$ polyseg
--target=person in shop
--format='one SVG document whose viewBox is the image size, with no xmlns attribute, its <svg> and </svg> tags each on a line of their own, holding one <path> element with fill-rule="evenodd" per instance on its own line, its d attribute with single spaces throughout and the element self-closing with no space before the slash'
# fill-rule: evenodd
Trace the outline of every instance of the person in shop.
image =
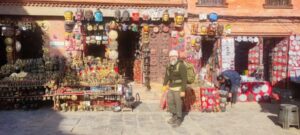
<svg viewBox="0 0 300 135">
<path fill-rule="evenodd" d="M 163 89 L 168 89 L 167 96 L 167 101 L 168 111 L 171 113 L 172 117 L 168 120 L 168 124 L 171 124 L 173 128 L 179 127 L 181 124 L 183 120 L 182 108 L 183 102 L 182 98 L 185 96 L 185 92 L 187 84 L 187 71 L 186 67 L 183 62 L 183 61 L 178 59 L 178 52 L 175 50 L 171 50 L 169 53 L 169 58 L 170 62 L 166 69 L 166 71 L 163 84 Z"/>
<path fill-rule="evenodd" d="M 227 101 L 231 103 L 231 107 L 232 106 L 236 103 L 237 99 L 238 88 L 240 87 L 240 83 L 241 79 L 240 74 L 233 70 L 227 70 L 223 72 L 216 78 L 219 84 L 215 86 L 220 90 L 226 91 L 227 94 L 228 92 L 228 97 Z"/>
</svg>

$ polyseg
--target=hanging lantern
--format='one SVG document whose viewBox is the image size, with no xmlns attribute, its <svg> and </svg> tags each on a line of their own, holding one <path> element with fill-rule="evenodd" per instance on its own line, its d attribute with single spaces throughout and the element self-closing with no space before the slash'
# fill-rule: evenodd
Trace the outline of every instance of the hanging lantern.
<svg viewBox="0 0 300 135">
<path fill-rule="evenodd" d="M 139 21 L 139 12 L 137 11 L 133 11 L 132 14 L 132 21 L 137 22 Z"/>
<path fill-rule="evenodd" d="M 210 21 L 211 22 L 216 22 L 218 19 L 218 15 L 215 13 L 210 13 L 209 15 L 208 13 L 208 18 Z"/>
<path fill-rule="evenodd" d="M 64 14 L 65 21 L 73 21 L 73 12 L 71 11 L 65 11 Z"/>
<path fill-rule="evenodd" d="M 162 22 L 166 22 L 165 23 L 169 21 L 169 14 L 168 10 L 166 10 L 163 12 L 162 21 Z"/>
<path fill-rule="evenodd" d="M 82 21 L 84 17 L 83 18 L 83 14 L 84 14 L 82 9 L 78 9 L 76 12 L 75 19 L 77 21 Z"/>
<path fill-rule="evenodd" d="M 96 23 L 100 23 L 103 22 L 103 14 L 98 8 L 95 12 L 94 17 L 95 17 L 95 21 Z"/>
<path fill-rule="evenodd" d="M 184 22 L 184 14 L 180 12 L 176 12 L 178 13 L 175 13 L 175 27 L 182 27 Z"/>
<path fill-rule="evenodd" d="M 22 47 L 20 42 L 18 41 L 17 40 L 15 46 L 16 44 L 16 51 L 19 52 L 20 52 L 21 48 Z"/>
</svg>

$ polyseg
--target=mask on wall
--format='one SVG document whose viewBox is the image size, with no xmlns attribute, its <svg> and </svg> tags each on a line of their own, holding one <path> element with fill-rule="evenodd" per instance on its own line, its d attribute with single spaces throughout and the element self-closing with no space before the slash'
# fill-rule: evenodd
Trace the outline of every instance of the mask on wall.
<svg viewBox="0 0 300 135">
<path fill-rule="evenodd" d="M 93 18 L 93 11 L 91 10 L 87 10 L 86 9 L 85 14 L 84 16 L 87 21 L 91 21 Z"/>
<path fill-rule="evenodd" d="M 168 22 L 169 20 L 169 14 L 168 10 L 166 10 L 163 12 L 162 21 L 164 22 Z"/>
<path fill-rule="evenodd" d="M 191 34 L 193 35 L 197 35 L 198 31 L 197 33 L 198 29 L 198 24 L 192 24 Z"/>
<path fill-rule="evenodd" d="M 95 22 L 99 23 L 102 22 L 103 22 L 103 14 L 98 8 L 95 12 L 95 16 L 94 14 L 95 18 Z"/>
<path fill-rule="evenodd" d="M 149 13 L 145 11 L 144 11 L 142 15 L 143 22 L 144 21 L 148 21 L 150 18 Z"/>
<path fill-rule="evenodd" d="M 182 27 L 184 22 L 184 14 L 182 13 L 175 13 L 175 27 Z"/>
<path fill-rule="evenodd" d="M 213 36 L 216 35 L 217 25 L 218 24 L 213 23 L 209 24 L 209 25 L 207 29 L 207 35 Z"/>
<path fill-rule="evenodd" d="M 83 14 L 84 14 L 82 9 L 78 9 L 76 12 L 75 20 L 78 21 L 82 21 L 83 19 Z"/>
<path fill-rule="evenodd" d="M 138 11 L 134 11 L 133 13 L 132 11 L 132 21 L 137 22 L 139 21 L 139 12 Z"/>
<path fill-rule="evenodd" d="M 73 21 L 73 12 L 71 11 L 65 11 L 64 14 L 65 21 Z"/>
<path fill-rule="evenodd" d="M 151 20 L 154 21 L 159 21 L 160 19 L 159 12 L 157 11 L 153 11 L 151 14 Z"/>
<path fill-rule="evenodd" d="M 130 21 L 130 15 L 129 11 L 125 10 L 124 12 L 123 10 L 122 17 L 122 22 L 126 22 Z"/>
</svg>

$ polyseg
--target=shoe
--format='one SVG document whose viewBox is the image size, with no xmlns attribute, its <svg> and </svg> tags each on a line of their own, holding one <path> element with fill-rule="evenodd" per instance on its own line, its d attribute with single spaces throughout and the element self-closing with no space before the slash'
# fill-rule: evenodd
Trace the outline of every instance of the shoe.
<svg viewBox="0 0 300 135">
<path fill-rule="evenodd" d="M 174 124 L 177 119 L 177 116 L 173 114 L 171 118 L 166 122 L 169 124 Z"/>
<path fill-rule="evenodd" d="M 180 126 L 182 122 L 182 118 L 177 118 L 175 122 L 173 122 L 175 123 L 171 125 L 173 126 L 171 127 L 176 128 Z"/>
</svg>

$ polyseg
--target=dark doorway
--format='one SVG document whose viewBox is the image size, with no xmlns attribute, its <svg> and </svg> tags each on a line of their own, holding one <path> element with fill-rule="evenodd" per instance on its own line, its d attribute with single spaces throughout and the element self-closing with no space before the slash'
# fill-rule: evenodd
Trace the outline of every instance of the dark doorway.
<svg viewBox="0 0 300 135">
<path fill-rule="evenodd" d="M 139 35 L 141 35 L 137 32 L 129 31 L 121 31 L 119 32 L 118 41 L 119 45 L 118 49 L 119 55 L 119 64 L 118 62 L 119 70 L 121 75 L 125 75 L 126 79 L 131 80 L 133 80 L 133 69 L 135 57 L 135 53 L 138 47 L 139 43 Z"/>
<path fill-rule="evenodd" d="M 235 59 L 234 57 L 235 65 L 235 70 L 240 74 L 244 74 L 242 73 L 246 70 L 248 70 L 249 58 L 248 60 L 249 56 L 249 53 L 250 49 L 251 49 L 256 46 L 256 43 L 246 42 L 235 42 Z"/>
<path fill-rule="evenodd" d="M 207 65 L 210 57 L 212 57 L 213 53 L 214 46 L 216 42 L 216 40 L 208 40 L 204 39 L 203 41 L 202 39 L 202 56 L 201 65 L 203 66 Z"/>
</svg>

